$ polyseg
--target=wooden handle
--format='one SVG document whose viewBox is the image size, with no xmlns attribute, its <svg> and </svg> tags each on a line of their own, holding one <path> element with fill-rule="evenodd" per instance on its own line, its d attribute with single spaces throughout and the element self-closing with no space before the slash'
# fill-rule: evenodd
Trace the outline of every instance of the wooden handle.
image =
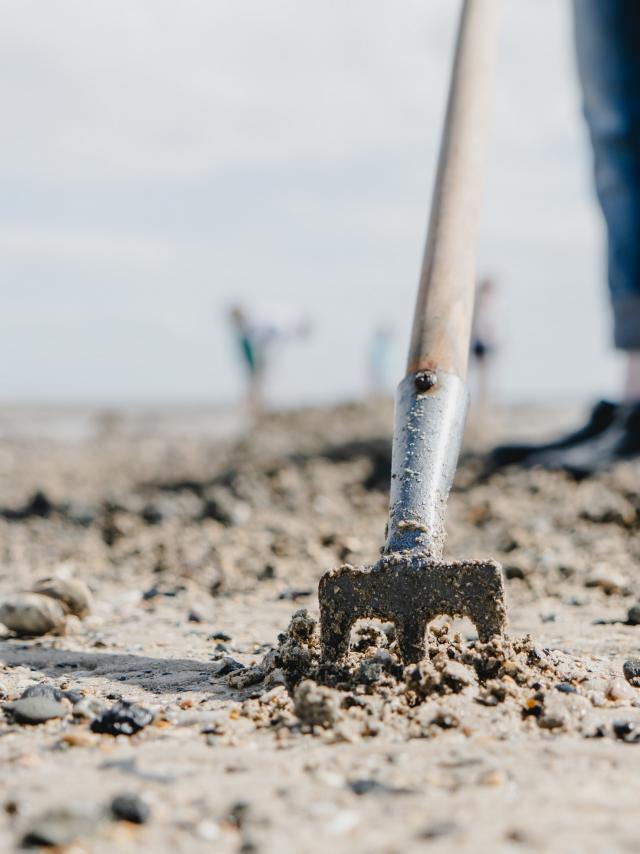
<svg viewBox="0 0 640 854">
<path fill-rule="evenodd" d="M 495 63 L 499 0 L 464 0 L 461 12 L 447 108 L 423 261 L 407 368 L 407 372 L 444 370 L 466 378 L 475 287 L 476 252 L 488 130 L 489 99 Z"/>
</svg>

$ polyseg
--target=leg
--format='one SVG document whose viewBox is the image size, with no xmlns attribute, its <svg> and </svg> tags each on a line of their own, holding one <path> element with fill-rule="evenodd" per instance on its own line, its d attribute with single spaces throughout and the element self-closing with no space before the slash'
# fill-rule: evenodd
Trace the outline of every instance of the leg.
<svg viewBox="0 0 640 854">
<path fill-rule="evenodd" d="M 614 339 L 616 347 L 626 350 L 640 349 L 640 180 L 640 26 L 640 4 L 626 0 L 574 0 L 575 36 L 579 75 L 583 94 L 584 112 L 589 128 L 594 154 L 596 189 L 606 222 L 608 235 L 608 275 L 614 318 Z"/>
</svg>

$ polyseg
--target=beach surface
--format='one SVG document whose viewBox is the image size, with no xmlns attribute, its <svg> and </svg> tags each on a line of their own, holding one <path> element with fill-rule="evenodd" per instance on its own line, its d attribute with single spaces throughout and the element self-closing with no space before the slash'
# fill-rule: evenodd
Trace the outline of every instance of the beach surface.
<svg viewBox="0 0 640 854">
<path fill-rule="evenodd" d="M 471 623 L 438 621 L 429 635 L 429 659 L 418 668 L 402 668 L 390 626 L 359 625 L 345 670 L 326 674 L 317 666 L 317 579 L 331 566 L 374 564 L 382 544 L 387 510 L 392 412 L 389 401 L 272 414 L 240 436 L 235 428 L 155 430 L 151 420 L 132 431 L 121 419 L 102 419 L 98 428 L 43 438 L 42 431 L 5 429 L 0 447 L 0 602 L 31 588 L 43 577 L 78 578 L 92 591 L 88 616 L 67 615 L 63 631 L 24 638 L 5 630 L 0 641 L 0 765 L 0 850 L 13 850 L 55 827 L 68 831 L 60 851 L 259 852 L 570 851 L 633 851 L 640 845 L 637 806 L 640 796 L 640 690 L 628 676 L 640 651 L 640 628 L 628 614 L 640 597 L 640 463 L 630 463 L 580 484 L 559 473 L 514 470 L 483 478 L 478 425 L 472 429 L 449 504 L 447 553 L 454 558 L 497 558 L 506 576 L 509 634 L 502 646 L 479 645 Z M 60 690 L 61 715 L 34 726 L 17 720 L 11 706 L 28 688 L 43 682 Z M 113 734 L 97 723 L 123 699 L 151 712 L 137 732 Z M 136 795 L 149 810 L 142 823 L 118 819 L 109 806 L 120 795 Z M 547 420 L 534 410 L 507 414 L 503 430 L 534 434 Z"/>
</svg>

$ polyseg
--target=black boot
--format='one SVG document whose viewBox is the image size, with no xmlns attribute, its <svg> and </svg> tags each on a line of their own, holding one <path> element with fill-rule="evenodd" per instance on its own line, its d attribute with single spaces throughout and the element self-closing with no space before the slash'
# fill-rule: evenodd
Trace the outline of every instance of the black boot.
<svg viewBox="0 0 640 854">
<path fill-rule="evenodd" d="M 640 404 L 618 405 L 616 416 L 608 428 L 590 439 L 572 447 L 545 451 L 529 456 L 525 462 L 526 467 L 537 467 L 563 470 L 579 479 L 610 468 L 613 464 L 640 456 Z"/>
<path fill-rule="evenodd" d="M 521 464 L 533 456 L 542 453 L 575 447 L 601 434 L 609 428 L 614 420 L 620 405 L 607 401 L 600 401 L 594 407 L 586 424 L 579 429 L 554 441 L 541 444 L 515 444 L 498 446 L 491 453 L 487 461 L 487 467 L 489 471 L 498 469 L 508 465 Z"/>
</svg>

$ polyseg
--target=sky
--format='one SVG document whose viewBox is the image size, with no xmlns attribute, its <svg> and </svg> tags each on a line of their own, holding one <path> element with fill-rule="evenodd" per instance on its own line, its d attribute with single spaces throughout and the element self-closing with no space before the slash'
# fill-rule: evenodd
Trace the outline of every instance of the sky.
<svg viewBox="0 0 640 854">
<path fill-rule="evenodd" d="M 227 322 L 228 305 L 285 306 L 313 320 L 313 333 L 277 352 L 268 396 L 276 405 L 349 398 L 366 392 L 366 353 L 373 329 L 384 322 L 394 331 L 391 376 L 400 381 L 407 347 L 459 6 L 449 0 L 73 0 L 5 0 L 0 6 L 0 282 L 0 402 L 227 403 L 241 394 L 242 374 Z M 512 0 L 504 5 L 478 271 L 495 277 L 499 286 L 501 395 L 509 401 L 582 400 L 618 390 L 620 364 L 610 349 L 602 225 L 592 189 L 590 155 L 576 87 L 569 0 Z"/>
</svg>

